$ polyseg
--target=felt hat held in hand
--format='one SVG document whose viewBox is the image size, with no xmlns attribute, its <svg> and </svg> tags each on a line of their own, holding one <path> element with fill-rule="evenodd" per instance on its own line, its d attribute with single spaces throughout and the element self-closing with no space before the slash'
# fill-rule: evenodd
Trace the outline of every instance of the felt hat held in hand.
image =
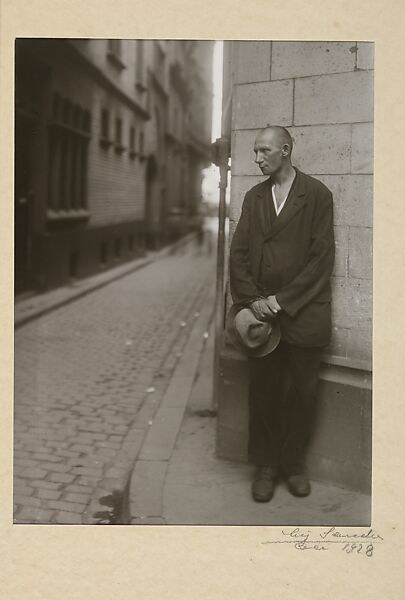
<svg viewBox="0 0 405 600">
<path fill-rule="evenodd" d="M 280 339 L 280 329 L 279 324 L 275 318 L 265 322 L 257 320 L 249 308 L 241 308 L 233 305 L 228 313 L 226 327 L 232 342 L 236 347 L 242 350 L 250 356 L 258 357 L 262 357 L 272 352 L 278 346 Z"/>
</svg>

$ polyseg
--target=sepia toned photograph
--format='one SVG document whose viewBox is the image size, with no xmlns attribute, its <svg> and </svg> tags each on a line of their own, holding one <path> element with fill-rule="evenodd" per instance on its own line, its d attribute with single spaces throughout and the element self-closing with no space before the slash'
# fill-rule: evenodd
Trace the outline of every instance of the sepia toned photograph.
<svg viewBox="0 0 405 600">
<path fill-rule="evenodd" d="M 15 297 L 13 500 L 15 524 L 134 525 L 226 525 L 371 526 L 372 420 L 372 299 L 374 43 L 362 41 L 240 41 L 137 39 L 18 38 L 15 43 L 15 128 L 14 275 Z"/>
</svg>

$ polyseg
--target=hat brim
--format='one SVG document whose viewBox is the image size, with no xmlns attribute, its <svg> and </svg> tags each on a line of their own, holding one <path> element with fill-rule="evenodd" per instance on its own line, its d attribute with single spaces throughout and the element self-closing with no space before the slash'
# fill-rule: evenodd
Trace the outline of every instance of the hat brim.
<svg viewBox="0 0 405 600">
<path fill-rule="evenodd" d="M 272 320 L 272 329 L 265 343 L 255 348 L 250 348 L 245 345 L 239 335 L 235 327 L 234 320 L 237 313 L 245 307 L 234 305 L 233 304 L 227 314 L 226 323 L 226 330 L 230 340 L 234 346 L 249 356 L 256 357 L 263 357 L 273 352 L 280 342 L 281 336 L 280 326 L 276 318 Z"/>
</svg>

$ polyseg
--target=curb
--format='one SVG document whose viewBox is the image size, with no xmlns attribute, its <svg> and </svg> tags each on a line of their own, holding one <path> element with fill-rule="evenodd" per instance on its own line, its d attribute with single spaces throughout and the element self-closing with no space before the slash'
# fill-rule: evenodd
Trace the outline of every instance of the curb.
<svg viewBox="0 0 405 600">
<path fill-rule="evenodd" d="M 98 483 L 83 514 L 83 524 L 115 524 L 126 525 L 130 523 L 130 515 L 129 504 L 130 496 L 129 491 L 131 476 L 150 429 L 170 386 L 180 360 L 176 362 L 157 402 L 149 400 L 147 393 L 123 441 L 120 451 L 114 458 L 113 464 L 109 465 L 103 476 Z M 202 345 L 205 341 L 203 334 L 208 328 L 207 322 L 213 309 L 213 286 L 208 286 L 203 296 L 199 297 L 198 306 L 191 308 L 192 314 L 196 307 L 200 314 L 188 332 L 181 350 L 181 356 L 183 357 L 190 352 L 190 340 L 192 335 L 197 336 L 195 332 L 198 325 L 199 339 Z M 164 364 L 171 358 L 170 349 L 164 360 Z"/>
<path fill-rule="evenodd" d="M 196 377 L 205 343 L 204 333 L 208 330 L 213 317 L 213 307 L 214 287 L 208 291 L 206 302 L 199 319 L 192 329 L 181 358 L 176 367 L 158 410 L 142 444 L 129 482 L 128 491 L 129 496 L 126 506 L 128 512 L 126 520 L 128 524 L 137 525 L 160 525 L 165 524 L 163 516 L 163 493 L 166 474 L 181 426 L 186 408 Z"/>
<path fill-rule="evenodd" d="M 110 269 L 106 273 L 96 274 L 88 278 L 79 281 L 80 289 L 65 287 L 50 291 L 49 294 L 55 294 L 54 298 L 48 298 L 49 302 L 45 303 L 47 294 L 42 295 L 36 295 L 20 302 L 16 302 L 14 310 L 14 330 L 18 329 L 27 323 L 32 321 L 106 286 L 128 275 L 149 265 L 163 257 L 167 256 L 179 248 L 189 243 L 196 238 L 197 233 L 190 233 L 184 237 L 156 252 L 152 256 L 136 259 L 129 264 L 119 265 L 118 267 Z M 38 306 L 29 306 L 30 302 L 34 302 L 41 296 L 44 302 Z M 28 305 L 26 311 L 19 315 L 17 310 L 24 304 Z"/>
</svg>

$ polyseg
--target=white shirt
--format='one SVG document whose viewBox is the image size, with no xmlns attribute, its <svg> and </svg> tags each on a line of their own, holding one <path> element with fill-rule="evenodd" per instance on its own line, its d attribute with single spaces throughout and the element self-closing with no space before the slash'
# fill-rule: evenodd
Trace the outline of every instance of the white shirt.
<svg viewBox="0 0 405 600">
<path fill-rule="evenodd" d="M 273 184 L 272 187 L 272 194 L 273 202 L 277 217 L 279 214 L 284 206 L 290 191 L 289 189 L 283 201 L 278 208 L 277 203 L 275 195 L 275 184 Z"/>
</svg>

